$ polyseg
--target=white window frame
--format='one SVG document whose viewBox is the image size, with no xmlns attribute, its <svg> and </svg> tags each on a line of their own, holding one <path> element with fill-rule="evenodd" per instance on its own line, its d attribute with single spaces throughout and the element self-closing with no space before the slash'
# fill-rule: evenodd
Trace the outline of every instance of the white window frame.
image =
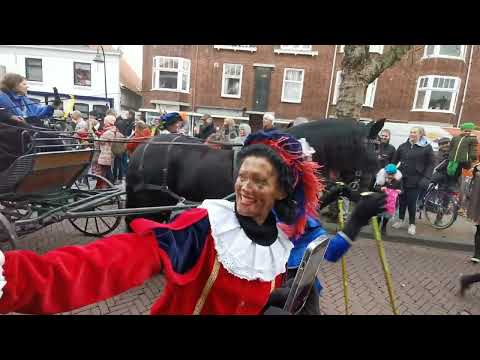
<svg viewBox="0 0 480 360">
<path fill-rule="evenodd" d="M 223 65 L 222 82 L 221 97 L 234 98 L 241 98 L 242 87 L 243 69 L 243 65 L 241 64 L 224 63 Z M 240 66 L 240 75 L 238 76 L 229 75 L 227 76 L 228 78 L 239 79 L 239 91 L 238 95 L 226 94 L 225 91 L 225 83 L 226 75 L 225 71 L 227 66 L 230 66 Z"/>
<path fill-rule="evenodd" d="M 173 92 L 190 93 L 190 83 L 191 61 L 190 59 L 183 58 L 179 57 L 159 56 L 153 57 L 152 76 L 152 90 L 169 91 Z M 165 88 L 160 88 L 160 71 L 177 72 L 177 89 Z M 178 60 L 178 68 L 168 68 L 160 67 L 159 64 L 161 58 L 168 60 Z M 182 89 L 182 85 L 183 81 L 182 77 L 183 73 L 187 75 L 187 80 L 186 89 Z M 188 64 L 188 71 L 183 70 L 184 64 Z"/>
<path fill-rule="evenodd" d="M 377 53 L 382 54 L 384 49 L 384 45 L 369 45 L 369 52 L 372 53 Z M 339 51 L 340 53 L 344 53 L 344 51 L 345 45 L 340 45 L 339 47 Z"/>
<path fill-rule="evenodd" d="M 274 49 L 274 53 L 277 54 L 284 54 L 303 55 L 314 56 L 318 56 L 318 51 L 313 51 L 313 45 L 280 45 L 280 47 L 276 49 Z"/>
<path fill-rule="evenodd" d="M 28 57 L 30 56 L 27 57 L 26 56 L 24 60 L 25 64 L 25 77 L 27 81 L 28 82 L 36 84 L 43 84 L 44 72 L 43 63 L 43 59 L 41 58 Z M 41 78 L 43 79 L 39 80 L 34 80 L 28 79 L 27 75 L 27 60 L 40 60 Z"/>
<path fill-rule="evenodd" d="M 378 78 L 376 78 L 373 82 L 369 84 L 366 90 L 363 106 L 364 107 L 368 107 L 372 108 L 374 107 L 374 103 Z"/>
<path fill-rule="evenodd" d="M 368 85 L 368 86 L 365 93 L 364 103 L 361 105 L 364 107 L 368 107 L 372 108 L 374 107 L 374 103 L 378 78 Z M 332 101 L 332 105 L 336 105 L 337 103 L 339 92 L 340 85 L 342 80 L 342 71 L 340 70 L 336 72 L 335 85 Z"/>
<path fill-rule="evenodd" d="M 466 45 L 460 45 L 461 47 L 461 52 L 460 56 L 456 56 L 442 55 L 440 54 L 440 50 L 442 45 L 433 45 L 434 47 L 434 51 L 432 55 L 427 55 L 427 47 L 432 45 L 425 45 L 424 47 L 424 51 L 423 58 L 421 59 L 438 58 L 443 58 L 450 59 L 461 60 L 465 61 L 466 47 Z"/>
<path fill-rule="evenodd" d="M 440 75 L 423 75 L 425 76 L 420 76 L 417 80 L 416 90 L 411 112 L 412 111 L 427 112 L 446 113 L 455 114 L 455 110 L 459 92 L 461 81 L 459 77 L 446 76 Z M 449 110 L 434 109 L 430 109 L 426 108 L 430 101 L 432 91 L 448 91 L 452 92 L 452 97 Z M 433 88 L 433 82 L 435 78 L 441 78 L 451 80 L 451 79 L 455 80 L 455 84 L 453 90 L 449 88 Z M 422 108 L 415 108 L 417 101 L 419 90 L 425 90 L 426 92 Z M 427 77 L 427 86 L 420 88 L 421 81 Z"/>
<path fill-rule="evenodd" d="M 284 70 L 284 74 L 282 83 L 282 87 L 281 102 L 290 103 L 301 103 L 303 92 L 304 79 L 305 71 L 304 69 L 292 68 L 285 68 Z M 285 86 L 286 82 L 292 82 L 299 83 L 298 81 L 286 80 L 286 75 L 288 71 L 300 71 L 302 74 L 302 78 L 300 84 L 301 84 L 300 95 L 298 100 L 293 100 L 285 98 Z"/>
<path fill-rule="evenodd" d="M 255 45 L 214 45 L 214 49 L 221 50 L 226 50 L 241 51 L 256 52 L 257 50 L 257 46 Z"/>
</svg>

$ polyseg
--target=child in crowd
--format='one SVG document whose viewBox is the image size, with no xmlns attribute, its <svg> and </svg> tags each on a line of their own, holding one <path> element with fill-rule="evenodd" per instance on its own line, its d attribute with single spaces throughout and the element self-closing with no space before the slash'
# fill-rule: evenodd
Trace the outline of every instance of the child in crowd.
<svg viewBox="0 0 480 360">
<path fill-rule="evenodd" d="M 398 195 L 403 191 L 402 177 L 402 173 L 397 168 L 394 164 L 389 164 L 379 171 L 376 176 L 376 181 L 374 187 L 375 191 L 381 192 L 385 192 L 387 195 L 387 205 L 386 207 L 387 211 L 383 215 L 381 221 L 381 227 L 382 233 L 386 234 L 386 227 L 389 220 L 395 214 Z"/>
</svg>

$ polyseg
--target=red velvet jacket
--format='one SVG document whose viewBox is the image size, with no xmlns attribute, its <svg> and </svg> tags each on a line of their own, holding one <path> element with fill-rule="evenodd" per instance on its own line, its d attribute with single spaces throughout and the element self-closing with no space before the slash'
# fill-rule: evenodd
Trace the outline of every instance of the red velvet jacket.
<svg viewBox="0 0 480 360">
<path fill-rule="evenodd" d="M 113 235 L 93 242 L 84 246 L 69 246 L 54 250 L 42 255 L 23 250 L 6 252 L 3 259 L 0 251 L 0 268 L 3 262 L 3 275 L 7 283 L 3 288 L 0 274 L 0 313 L 17 312 L 21 313 L 48 314 L 68 311 L 110 298 L 142 283 L 163 269 L 167 280 L 166 288 L 151 309 L 151 314 L 259 314 L 265 305 L 272 290 L 280 285 L 281 273 L 277 274 L 272 281 L 247 280 L 233 274 L 220 262 L 211 228 L 207 227 L 206 236 L 189 238 L 186 242 L 181 237 L 182 231 L 198 225 L 203 220 L 208 220 L 206 209 L 199 208 L 183 213 L 171 224 L 161 224 L 143 219 L 137 219 L 132 223 L 133 233 Z M 180 252 L 191 254 L 197 252 L 199 256 L 181 258 L 175 254 Z"/>
</svg>

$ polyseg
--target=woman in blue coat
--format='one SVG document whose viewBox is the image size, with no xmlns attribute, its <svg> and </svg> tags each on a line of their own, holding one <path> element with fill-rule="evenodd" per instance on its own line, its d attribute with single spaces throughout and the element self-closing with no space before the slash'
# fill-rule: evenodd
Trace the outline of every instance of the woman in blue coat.
<svg viewBox="0 0 480 360">
<path fill-rule="evenodd" d="M 27 97 L 28 84 L 25 78 L 19 74 L 11 73 L 5 74 L 0 83 L 0 108 L 4 109 L 13 115 L 24 118 L 28 118 L 34 120 L 51 117 L 53 114 L 55 108 L 51 105 L 44 105 L 36 103 Z M 56 100 L 57 104 L 60 101 Z"/>
</svg>

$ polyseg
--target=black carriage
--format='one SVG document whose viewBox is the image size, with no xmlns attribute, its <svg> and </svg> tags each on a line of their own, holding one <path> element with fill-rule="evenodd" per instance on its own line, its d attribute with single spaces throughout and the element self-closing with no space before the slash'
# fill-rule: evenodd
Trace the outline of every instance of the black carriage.
<svg viewBox="0 0 480 360">
<path fill-rule="evenodd" d="M 121 190 L 116 188 L 108 180 L 93 174 L 87 174 L 95 150 L 87 149 L 40 152 L 35 152 L 21 156 L 5 170 L 0 175 L 0 242 L 9 242 L 12 248 L 16 248 L 17 237 L 28 234 L 54 223 L 67 219 L 78 230 L 88 235 L 101 236 L 113 231 L 119 224 L 122 218 L 116 217 L 102 217 L 92 220 L 75 216 L 76 212 L 87 210 L 100 212 L 106 209 L 119 209 L 121 202 Z M 96 189 L 96 183 L 102 179 L 107 185 L 105 189 Z"/>
</svg>

